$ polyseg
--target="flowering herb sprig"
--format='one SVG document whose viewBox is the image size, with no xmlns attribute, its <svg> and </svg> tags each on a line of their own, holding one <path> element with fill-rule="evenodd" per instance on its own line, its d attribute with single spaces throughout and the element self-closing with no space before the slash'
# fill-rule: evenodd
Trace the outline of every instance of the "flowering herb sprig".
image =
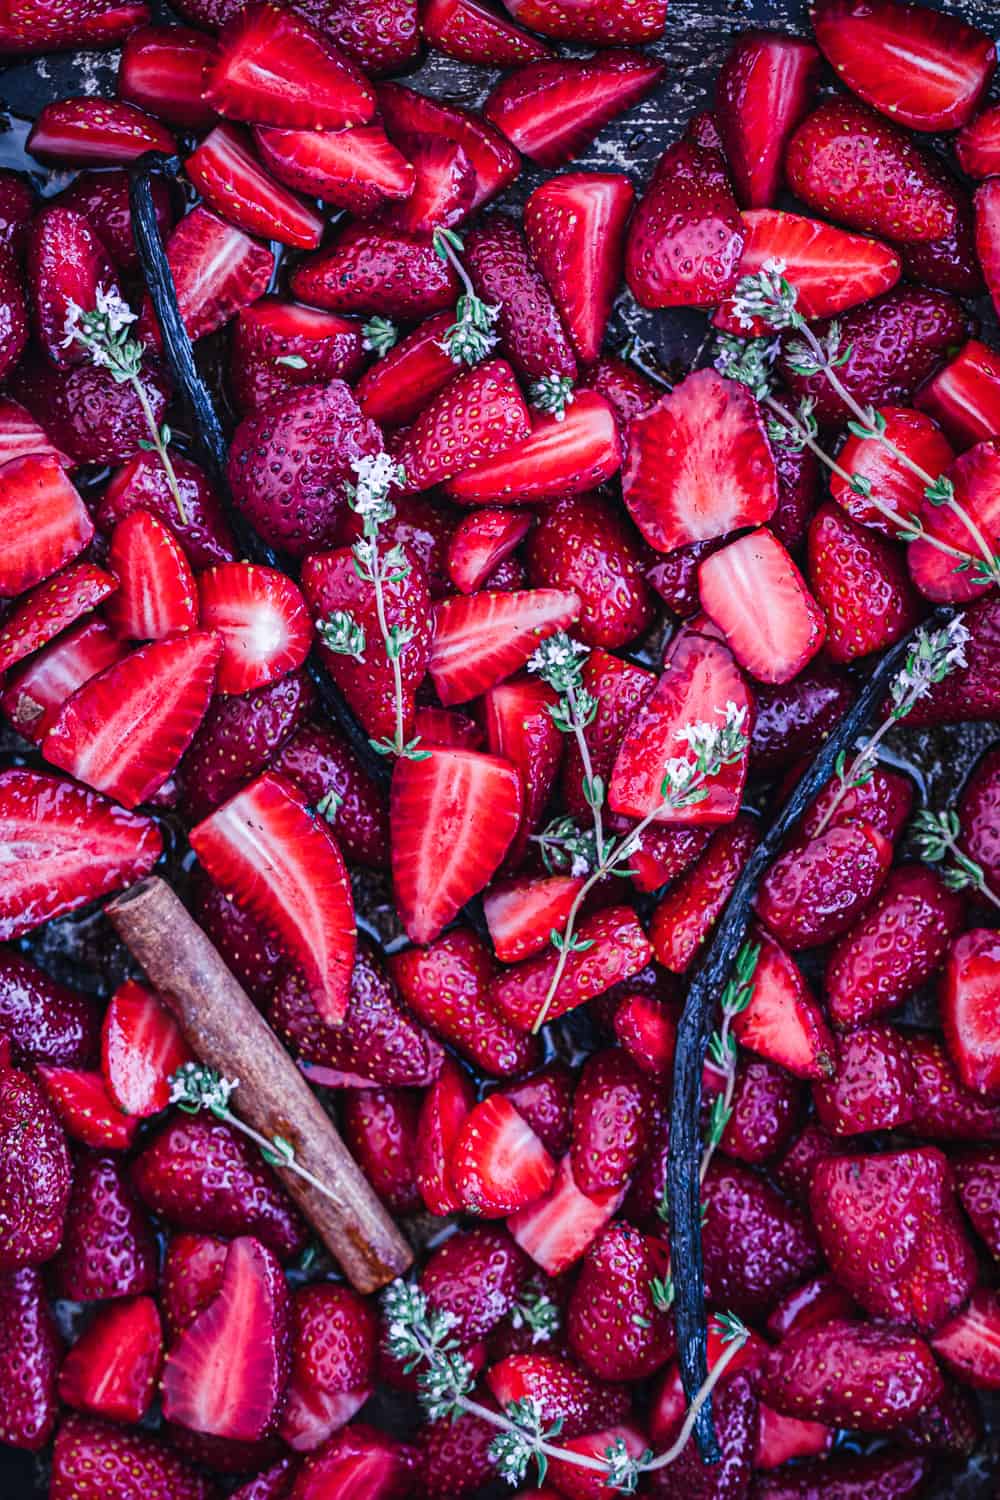
<svg viewBox="0 0 1000 1500">
<path fill-rule="evenodd" d="M 942 870 L 942 878 L 951 889 L 958 891 L 971 889 L 984 899 L 1000 910 L 1000 896 L 992 889 L 980 864 L 969 856 L 958 843 L 962 831 L 959 816 L 954 809 L 939 811 L 925 809 L 915 815 L 912 827 L 922 859 L 931 863 L 950 862 Z"/>
<path fill-rule="evenodd" d="M 364 350 L 375 354 L 377 358 L 382 358 L 395 346 L 399 339 L 399 329 L 390 319 L 375 315 L 362 326 L 362 346 Z"/>
<path fill-rule="evenodd" d="M 475 365 L 485 358 L 497 344 L 497 337 L 494 328 L 500 309 L 498 305 L 489 305 L 478 296 L 460 258 L 464 243 L 459 235 L 450 229 L 438 226 L 433 235 L 433 248 L 439 258 L 454 269 L 464 287 L 456 305 L 456 318 L 445 334 L 440 346 L 455 364 Z"/>
<path fill-rule="evenodd" d="M 78 345 L 84 350 L 91 365 L 108 371 L 115 383 L 130 385 L 139 403 L 150 434 L 150 438 L 139 443 L 144 450 L 156 452 L 162 466 L 181 524 L 189 520 L 169 451 L 172 434 L 168 426 L 157 423 L 142 376 L 143 344 L 129 332 L 137 317 L 114 288 L 99 287 L 96 292 L 94 309 L 86 311 L 73 301 L 68 302 L 62 347 Z"/>
<path fill-rule="evenodd" d="M 732 1028 L 733 1020 L 748 1008 L 754 992 L 754 979 L 760 952 L 760 944 L 745 942 L 737 955 L 732 976 L 725 986 L 720 1001 L 720 1027 L 710 1037 L 705 1067 L 722 1081 L 722 1087 L 713 1099 L 700 1166 L 700 1178 L 703 1183 L 713 1155 L 720 1143 L 731 1117 L 739 1050 Z"/>
<path fill-rule="evenodd" d="M 967 665 L 964 652 L 970 633 L 958 615 L 945 625 L 934 631 L 920 627 L 909 647 L 904 663 L 890 685 L 891 708 L 874 732 L 849 762 L 844 751 L 839 755 L 835 764 L 838 787 L 815 831 L 817 836 L 826 830 L 848 792 L 869 782 L 879 762 L 879 749 L 887 734 L 912 711 L 917 702 L 956 668 Z"/>
<path fill-rule="evenodd" d="M 530 1287 L 524 1291 L 511 1310 L 511 1324 L 517 1330 L 530 1329 L 533 1344 L 542 1343 L 554 1338 L 560 1330 L 561 1320 L 558 1307 L 546 1293 L 537 1287 Z"/>
<path fill-rule="evenodd" d="M 698 1413 L 749 1336 L 746 1327 L 730 1313 L 719 1318 L 719 1330 L 725 1346 L 703 1386 L 692 1401 L 673 1445 L 657 1456 L 650 1449 L 633 1458 L 620 1439 L 609 1445 L 602 1458 L 557 1445 L 562 1422 L 545 1423 L 540 1405 L 530 1396 L 510 1403 L 500 1412 L 474 1399 L 475 1374 L 454 1337 L 455 1314 L 431 1308 L 424 1293 L 416 1286 L 398 1279 L 383 1293 L 387 1352 L 409 1372 L 418 1371 L 418 1397 L 430 1421 L 470 1414 L 498 1429 L 488 1452 L 500 1475 L 513 1486 L 523 1483 L 532 1464 L 536 1467 L 538 1484 L 543 1485 L 550 1460 L 562 1462 L 600 1475 L 606 1488 L 622 1494 L 634 1494 L 641 1477 L 674 1463 L 689 1442 Z"/>
<path fill-rule="evenodd" d="M 551 414 L 557 422 L 565 419 L 567 407 L 574 402 L 574 392 L 572 379 L 568 376 L 552 372 L 533 383 L 529 389 L 529 400 L 532 406 L 539 410 Z"/>
<path fill-rule="evenodd" d="M 605 844 L 602 811 L 606 793 L 603 780 L 594 773 L 585 730 L 595 717 L 599 705 L 597 697 L 588 690 L 583 681 L 583 666 L 590 648 L 559 630 L 540 644 L 527 663 L 527 672 L 535 674 L 558 695 L 558 701 L 548 709 L 555 725 L 563 733 L 574 737 L 583 767 L 582 784 L 583 795 L 592 812 L 594 828 L 594 857 L 597 864 L 603 859 Z"/>
<path fill-rule="evenodd" d="M 419 749 L 419 736 L 407 741 L 405 734 L 405 711 L 401 659 L 415 632 L 410 626 L 388 624 L 385 588 L 406 578 L 411 569 L 404 550 L 398 544 L 382 551 L 379 546 L 379 531 L 396 514 L 389 490 L 405 483 L 405 471 L 386 452 L 351 460 L 358 482 L 347 487 L 348 503 L 363 521 L 363 536 L 352 548 L 355 570 L 362 581 L 372 585 L 383 648 L 392 671 L 396 730 L 392 738 L 369 740 L 377 753 L 418 760 L 427 758 L 429 752 Z M 341 609 L 333 611 L 316 625 L 319 636 L 328 650 L 364 662 L 367 643 L 364 627 L 350 611 Z"/>
<path fill-rule="evenodd" d="M 609 875 L 628 875 L 628 860 L 641 846 L 642 836 L 652 823 L 668 812 L 677 812 L 694 806 L 709 795 L 709 782 L 727 766 L 739 760 L 748 748 L 749 737 L 746 731 L 747 710 L 730 701 L 715 710 L 722 723 L 701 722 L 689 724 L 676 732 L 675 738 L 688 746 L 688 754 L 667 758 L 660 788 L 660 801 L 634 828 L 620 838 L 603 836 L 601 855 L 575 897 L 563 933 L 553 930 L 550 939 L 558 957 L 546 995 L 532 1026 L 532 1032 L 537 1033 L 548 1017 L 571 953 L 584 951 L 591 946 L 590 941 L 576 936 L 576 921 L 587 896 L 597 883 Z"/>
</svg>

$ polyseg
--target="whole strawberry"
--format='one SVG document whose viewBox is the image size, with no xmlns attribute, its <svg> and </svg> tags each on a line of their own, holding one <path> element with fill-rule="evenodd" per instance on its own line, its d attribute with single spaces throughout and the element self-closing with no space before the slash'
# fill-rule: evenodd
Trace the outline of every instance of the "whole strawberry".
<svg viewBox="0 0 1000 1500">
<path fill-rule="evenodd" d="M 70 1164 L 64 1132 L 43 1089 L 31 1075 L 14 1068 L 0 1057 L 0 1271 L 8 1272 L 49 1260 L 60 1244 L 70 1193 Z"/>
<path fill-rule="evenodd" d="M 620 1222 L 610 1225 L 587 1253 L 569 1303 L 567 1328 L 570 1350 L 589 1372 L 605 1380 L 639 1379 L 652 1373 L 670 1358 L 674 1347 L 672 1319 L 654 1300 L 651 1281 L 666 1277 L 670 1255 L 664 1242 Z"/>
<path fill-rule="evenodd" d="M 727 176 L 722 154 L 682 140 L 669 147 L 660 159 L 649 186 L 631 219 L 626 246 L 625 277 L 634 296 L 645 307 L 684 306 L 705 307 L 719 303 L 735 286 L 746 232 Z"/>
<path fill-rule="evenodd" d="M 50 1440 L 57 1416 L 56 1382 L 62 1347 L 49 1304 L 40 1271 L 33 1266 L 0 1273 L 0 1402 L 0 1441 L 13 1447 L 37 1451 Z"/>
<path fill-rule="evenodd" d="M 943 1381 L 928 1344 L 915 1335 L 872 1324 L 835 1320 L 792 1332 L 772 1353 L 764 1367 L 761 1394 L 768 1404 L 789 1415 L 874 1432 L 890 1429 L 912 1418 L 943 1392 Z"/>
<path fill-rule="evenodd" d="M 212 1490 L 209 1482 L 158 1440 L 139 1431 L 71 1413 L 57 1433 L 53 1462 L 50 1500 L 211 1500 Z"/>
<path fill-rule="evenodd" d="M 58 1296 L 80 1301 L 127 1297 L 152 1291 L 156 1283 L 156 1246 L 152 1228 L 136 1197 L 120 1155 L 81 1150 L 76 1153 L 72 1188 L 63 1243 L 52 1266 L 52 1285 Z"/>
<path fill-rule="evenodd" d="M 746 1167 L 718 1156 L 710 1164 L 703 1187 L 704 1222 L 703 1235 L 706 1293 L 712 1305 L 732 1309 L 740 1316 L 755 1317 L 770 1309 L 779 1297 L 816 1267 L 820 1257 L 813 1232 L 805 1213 L 784 1199 L 765 1179 Z"/>
</svg>

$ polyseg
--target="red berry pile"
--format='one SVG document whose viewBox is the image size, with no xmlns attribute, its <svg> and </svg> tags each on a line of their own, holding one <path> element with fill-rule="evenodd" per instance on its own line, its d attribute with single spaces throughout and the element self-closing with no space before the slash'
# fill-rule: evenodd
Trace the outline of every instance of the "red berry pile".
<svg viewBox="0 0 1000 1500">
<path fill-rule="evenodd" d="M 642 45 L 669 36 L 666 0 L 506 0 L 504 13 L 480 0 L 182 0 L 182 25 L 155 25 L 139 0 L 24 0 L 0 20 L 3 53 L 121 45 L 117 96 L 47 103 L 27 139 L 33 162 L 75 176 L 42 199 L 24 173 L 0 171 L 0 709 L 12 732 L 0 779 L 0 1441 L 51 1458 L 51 1500 L 456 1500 L 503 1476 L 538 1500 L 634 1493 L 691 1500 L 908 1500 L 980 1447 L 980 1393 L 1000 1386 L 1000 745 L 987 746 L 952 807 L 925 807 L 893 732 L 1000 719 L 1000 364 L 969 304 L 1000 295 L 1000 107 L 985 102 L 996 62 L 991 39 L 956 16 L 897 0 L 815 0 L 811 36 L 741 34 L 722 64 L 713 105 L 665 147 L 649 182 L 572 167 L 602 129 L 661 85 L 665 66 Z M 164 873 L 330 1111 L 373 1189 L 419 1250 L 413 1275 L 381 1300 L 346 1284 L 285 1189 L 295 1152 L 240 1128 L 241 1081 L 203 1068 L 166 995 L 110 966 L 84 993 L 43 968 L 47 927 L 157 870 Z M 695 365 L 670 380 L 636 349 L 608 349 L 611 308 L 622 294 L 649 310 L 703 309 L 709 332 Z M 748 892 L 739 881 L 797 783 L 891 652 L 888 689 Z M 710 996 L 699 1118 L 679 1121 L 672 1077 L 692 1046 L 681 1012 L 714 941 L 735 920 L 744 940 Z M 477 112 L 396 81 L 423 47 L 504 72 Z M 670 1242 L 669 1141 L 692 1126 L 705 1282 Z M 716 1462 L 690 1389 L 689 1323 L 705 1299 Z M 188 339 L 207 370 L 229 445 L 222 465 L 182 364 Z M 135 171 L 152 172 L 143 237 L 128 192 Z M 530 165 L 544 170 L 518 211 L 502 195 Z"/>
</svg>

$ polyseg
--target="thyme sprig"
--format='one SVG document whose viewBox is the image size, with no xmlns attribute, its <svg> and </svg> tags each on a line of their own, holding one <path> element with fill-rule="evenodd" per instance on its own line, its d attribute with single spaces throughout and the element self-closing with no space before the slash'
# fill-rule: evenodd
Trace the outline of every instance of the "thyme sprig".
<svg viewBox="0 0 1000 1500">
<path fill-rule="evenodd" d="M 529 399 L 532 406 L 539 410 L 551 414 L 559 423 L 565 419 L 567 407 L 573 403 L 574 399 L 573 383 L 571 377 L 552 372 L 538 379 L 529 389 Z"/>
<path fill-rule="evenodd" d="M 397 344 L 400 335 L 398 327 L 389 319 L 377 315 L 370 318 L 362 327 L 362 346 L 364 350 L 375 354 L 376 358 L 382 358 Z"/>
<path fill-rule="evenodd" d="M 455 364 L 476 365 L 496 347 L 497 337 L 494 328 L 500 309 L 499 305 L 488 304 L 477 295 L 460 257 L 464 247 L 461 237 L 451 229 L 439 227 L 434 231 L 432 245 L 439 258 L 454 269 L 463 287 L 463 292 L 457 300 L 455 321 L 446 332 L 440 346 Z"/>
<path fill-rule="evenodd" d="M 559 630 L 540 644 L 527 663 L 527 672 L 535 674 L 558 694 L 558 701 L 548 709 L 554 724 L 563 733 L 574 737 L 583 767 L 582 786 L 584 798 L 591 809 L 594 828 L 594 859 L 598 864 L 604 858 L 605 842 L 602 812 L 606 791 L 602 778 L 595 775 L 585 731 L 595 718 L 599 705 L 597 697 L 588 690 L 583 681 L 583 666 L 590 648 Z"/>
<path fill-rule="evenodd" d="M 955 891 L 972 889 L 981 897 L 1000 910 L 1000 898 L 989 885 L 983 867 L 962 849 L 958 841 L 962 831 L 960 818 L 954 809 L 939 811 L 924 809 L 914 816 L 912 827 L 922 858 L 929 863 L 947 863 L 941 873 L 946 884 Z"/>
</svg>

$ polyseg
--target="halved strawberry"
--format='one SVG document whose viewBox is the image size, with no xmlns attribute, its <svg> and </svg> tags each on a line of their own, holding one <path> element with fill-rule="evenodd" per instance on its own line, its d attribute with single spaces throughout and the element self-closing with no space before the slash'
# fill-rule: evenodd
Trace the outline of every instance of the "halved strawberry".
<svg viewBox="0 0 1000 1500">
<path fill-rule="evenodd" d="M 630 180 L 620 174 L 568 173 L 551 179 L 533 191 L 524 208 L 524 226 L 531 252 L 544 277 L 579 358 L 586 364 L 598 358 L 610 311 L 621 278 L 626 226 L 635 197 Z"/>
<path fill-rule="evenodd" d="M 745 387 L 726 379 L 710 368 L 693 372 L 649 410 L 635 417 L 629 425 L 628 448 L 622 475 L 623 496 L 632 518 L 650 545 L 664 553 L 693 542 L 721 537 L 734 530 L 768 521 L 778 503 L 777 475 L 759 407 Z"/>
<path fill-rule="evenodd" d="M 0 396 L 0 468 L 16 459 L 33 455 L 40 459 L 52 458 L 64 468 L 72 467 L 72 462 L 68 456 L 57 449 L 43 428 L 23 406 L 9 398 Z"/>
<path fill-rule="evenodd" d="M 112 0 L 97 0 L 96 4 L 79 7 L 75 3 L 52 5 L 49 0 L 26 0 L 15 13 L 6 11 L 0 25 L 0 49 L 10 54 L 37 54 L 65 48 L 105 48 L 120 42 L 133 27 L 149 19 L 149 8 L 140 0 L 124 0 L 117 4 Z"/>
<path fill-rule="evenodd" d="M 513 181 L 520 171 L 520 158 L 500 133 L 477 115 L 456 105 L 443 102 L 396 83 L 384 83 L 377 87 L 378 108 L 389 137 L 405 151 L 404 137 L 442 137 L 463 147 L 474 167 L 477 181 L 470 210 L 481 206 Z"/>
<path fill-rule="evenodd" d="M 159 1312 L 153 1297 L 144 1296 L 129 1300 L 112 1302 L 104 1306 L 67 1355 L 59 1372 L 58 1390 L 61 1399 L 71 1407 L 119 1422 L 138 1423 L 145 1414 L 153 1398 L 163 1353 L 163 1338 Z"/>
<path fill-rule="evenodd" d="M 449 576 L 455 587 L 465 594 L 472 594 L 482 587 L 496 565 L 512 553 L 533 525 L 531 515 L 504 509 L 478 508 L 460 521 L 452 535 L 448 550 L 447 565 Z"/>
<path fill-rule="evenodd" d="M 294 295 L 307 302 L 337 312 L 376 314 L 392 319 L 417 320 L 452 307 L 458 294 L 459 282 L 451 265 L 442 261 L 427 238 L 413 236 L 380 224 L 351 223 L 317 254 L 306 258 L 292 272 L 289 285 Z"/>
<path fill-rule="evenodd" d="M 346 1013 L 356 940 L 353 903 L 344 862 L 334 839 L 324 823 L 311 817 L 304 798 L 279 776 L 269 773 L 258 778 L 190 832 L 191 845 L 213 879 L 266 928 L 275 932 L 304 974 L 311 999 L 322 1021 L 338 1026 Z"/>
<path fill-rule="evenodd" d="M 485 462 L 479 461 L 450 478 L 444 487 L 446 495 L 460 503 L 478 505 L 493 501 L 509 504 L 531 503 L 589 492 L 612 477 L 622 465 L 622 449 L 614 413 L 608 402 L 595 391 L 578 390 L 561 418 L 545 412 L 531 415 L 531 430 L 506 443 L 498 455 Z"/>
<path fill-rule="evenodd" d="M 490 462 L 529 436 L 531 419 L 511 367 L 506 361 L 495 358 L 459 374 L 424 407 L 410 425 L 393 434 L 389 450 L 406 471 L 405 494 L 423 490 L 479 466 L 491 473 Z"/>
<path fill-rule="evenodd" d="M 991 1390 L 1000 1389 L 1000 1299 L 986 1287 L 980 1287 L 973 1294 L 968 1306 L 932 1336 L 931 1343 L 935 1352 L 962 1381 L 976 1388 Z"/>
<path fill-rule="evenodd" d="M 1000 167 L 1000 107 L 993 105 L 983 110 L 964 126 L 955 139 L 954 144 L 957 157 L 963 172 L 972 177 L 979 178 L 995 175 Z"/>
<path fill-rule="evenodd" d="M 446 705 L 468 701 L 523 667 L 540 642 L 557 631 L 567 629 L 579 615 L 580 603 L 577 594 L 552 588 L 504 593 L 485 593 L 452 596 L 438 605 L 435 614 L 435 632 L 427 667 L 441 702 Z"/>
<path fill-rule="evenodd" d="M 521 784 L 515 767 L 501 758 L 470 751 L 436 749 L 424 760 L 400 759 L 394 769 L 391 794 L 391 823 L 393 884 L 403 926 L 413 942 L 427 943 L 437 936 L 467 900 L 485 886 L 498 868 L 515 834 L 521 814 Z"/>
<path fill-rule="evenodd" d="M 234 399 L 241 410 L 248 411 L 293 388 L 338 379 L 353 380 L 365 364 L 361 327 L 356 321 L 276 297 L 266 297 L 239 313 L 231 345 L 229 379 Z"/>
<path fill-rule="evenodd" d="M 52 1066 L 39 1066 L 38 1073 L 60 1120 L 69 1135 L 88 1146 L 100 1149 L 125 1150 L 132 1144 L 139 1122 L 120 1111 L 108 1090 L 103 1075 L 98 1072 Z"/>
<path fill-rule="evenodd" d="M 455 748 L 476 750 L 482 747 L 484 740 L 483 732 L 474 719 L 461 711 L 427 706 L 417 706 L 414 721 L 416 734 L 427 747 Z"/>
<path fill-rule="evenodd" d="M 797 676 L 822 647 L 827 631 L 822 611 L 788 552 L 768 528 L 760 528 L 726 545 L 699 564 L 699 592 L 702 605 L 711 620 L 723 630 L 727 644 L 741 666 L 759 681 L 782 684 Z M 903 621 L 899 633 L 907 627 Z"/>
<path fill-rule="evenodd" d="M 167 241 L 166 252 L 177 295 L 177 304 L 190 339 L 196 340 L 224 325 L 234 314 L 266 293 L 276 262 L 272 252 L 203 205 L 198 205 L 179 222 Z M 157 344 L 160 332 L 151 305 L 148 301 L 138 325 L 146 338 Z"/>
<path fill-rule="evenodd" d="M 810 12 L 817 43 L 845 87 L 900 124 L 919 131 L 952 130 L 968 123 L 990 82 L 996 65 L 996 50 L 991 38 L 956 15 L 947 15 L 922 5 L 889 0 L 815 0 Z"/>
<path fill-rule="evenodd" d="M 41 749 L 45 759 L 129 807 L 151 798 L 175 768 L 206 711 L 213 689 L 221 644 L 216 635 L 198 630 L 141 647 L 85 684 L 63 706 Z"/>
<path fill-rule="evenodd" d="M 390 140 L 380 124 L 369 124 L 336 131 L 285 130 L 274 127 L 256 127 L 253 135 L 265 164 L 281 182 L 304 193 L 322 198 L 326 203 L 366 216 L 387 202 L 407 198 L 413 190 L 415 175 L 413 167 Z"/>
<path fill-rule="evenodd" d="M 969 339 L 952 360 L 926 381 L 914 395 L 914 404 L 940 424 L 948 438 L 960 449 L 1000 433 L 1000 359 L 994 351 L 977 339 Z"/>
<path fill-rule="evenodd" d="M 160 639 L 173 633 L 193 629 L 198 623 L 197 593 L 193 572 L 183 549 L 164 523 L 149 511 L 138 509 L 125 516 L 115 527 L 108 554 L 108 566 L 120 585 L 105 607 L 109 622 L 120 636 L 141 641 Z"/>
<path fill-rule="evenodd" d="M 82 622 L 44 647 L 10 677 L 0 699 L 4 713 L 14 728 L 25 738 L 40 743 L 55 719 L 63 703 L 82 684 L 124 655 L 127 648 L 102 621 L 95 619 Z"/>
<path fill-rule="evenodd" d="M 955 508 L 935 505 L 925 499 L 918 512 L 930 537 L 935 537 L 959 552 L 959 557 L 944 552 L 931 541 L 921 537 L 911 543 L 906 553 L 910 576 L 922 594 L 936 601 L 967 603 L 983 593 L 992 585 L 977 573 L 974 564 L 982 560 L 981 546 L 960 511 L 969 518 L 990 550 L 995 550 L 1000 534 L 1000 440 L 992 439 L 977 444 L 959 456 L 947 473 L 954 487 Z"/>
<path fill-rule="evenodd" d="M 426 1208 L 432 1214 L 443 1217 L 461 1210 L 461 1201 L 452 1182 L 449 1166 L 451 1154 L 463 1124 L 475 1104 L 475 1094 L 469 1074 L 454 1060 L 446 1055 L 439 1076 L 426 1091 L 422 1102 L 417 1132 L 417 1183 Z"/>
<path fill-rule="evenodd" d="M 553 722 L 552 709 L 556 701 L 554 691 L 536 676 L 526 674 L 500 683 L 488 689 L 482 698 L 488 749 L 512 762 L 517 767 L 522 785 L 522 812 L 518 832 L 506 858 L 508 866 L 515 869 L 525 854 L 530 836 L 537 830 L 554 785 L 564 753 L 565 738 Z"/>
<path fill-rule="evenodd" d="M 117 88 L 120 97 L 172 125 L 195 130 L 210 128 L 215 119 L 215 111 L 201 99 L 209 72 L 217 59 L 218 48 L 215 40 L 202 31 L 175 26 L 138 26 L 125 40 L 119 67 Z"/>
<path fill-rule="evenodd" d="M 71 307 L 87 312 L 94 311 L 99 291 L 118 294 L 119 290 L 103 244 L 84 215 L 68 207 L 50 206 L 42 211 L 32 223 L 29 240 L 27 270 L 37 335 L 47 355 L 55 364 L 63 366 L 85 362 L 89 356 L 79 342 L 65 335 Z"/>
<path fill-rule="evenodd" d="M 767 934 L 758 929 L 753 938 L 759 949 L 749 1005 L 733 1020 L 733 1031 L 741 1045 L 802 1078 L 822 1078 L 831 1076 L 836 1064 L 834 1042 L 820 1005 L 815 999 L 795 961 Z"/>
<path fill-rule="evenodd" d="M 1000 1015 L 1000 939 L 995 931 L 978 927 L 967 932 L 952 943 L 945 966 L 941 988 L 942 1019 L 949 1051 L 964 1087 L 995 1098 L 1000 1094 L 1000 1049 L 997 1026 Z"/>
<path fill-rule="evenodd" d="M 883 437 L 862 438 L 851 433 L 838 454 L 839 467 L 848 475 L 858 474 L 870 482 L 872 495 L 904 519 L 919 511 L 923 505 L 925 481 L 909 467 L 907 460 L 933 477 L 943 473 L 953 463 L 954 451 L 936 423 L 922 412 L 899 406 L 884 406 L 878 413 L 885 424 Z M 839 473 L 830 473 L 830 490 L 833 497 L 854 520 L 886 535 L 896 537 L 900 528 L 864 497 Z"/>
<path fill-rule="evenodd" d="M 94 534 L 93 523 L 79 494 L 67 477 L 57 457 L 51 453 L 33 453 L 10 459 L 0 471 L 0 595 L 11 598 L 45 579 L 83 550 Z"/>
<path fill-rule="evenodd" d="M 217 691 L 230 694 L 241 694 L 270 683 L 297 669 L 304 662 L 312 641 L 313 629 L 302 594 L 292 579 L 274 569 L 236 561 L 207 570 L 198 577 L 199 620 L 202 628 L 217 632 L 222 640 L 222 653 L 218 666 Z"/>
<path fill-rule="evenodd" d="M 358 68 L 318 29 L 300 15 L 268 3 L 253 3 L 235 15 L 224 29 L 220 41 L 220 53 L 202 97 L 215 111 L 229 118 L 282 127 L 332 130 L 367 122 L 375 111 L 374 92 Z"/>
<path fill-rule="evenodd" d="M 415 179 L 412 193 L 402 201 L 390 203 L 383 211 L 384 222 L 410 234 L 431 235 L 439 226 L 452 227 L 461 223 L 470 210 L 476 188 L 476 174 L 470 158 L 461 144 L 434 136 L 411 138 L 400 135 L 397 139 L 414 169 Z"/>
<path fill-rule="evenodd" d="M 431 47 L 462 61 L 494 67 L 514 67 L 551 55 L 548 46 L 478 0 L 429 0 L 422 8 L 420 20 L 422 33 Z"/>
<path fill-rule="evenodd" d="M 370 366 L 355 387 L 355 398 L 366 417 L 386 427 L 396 427 L 411 422 L 431 400 L 455 378 L 459 369 L 443 346 L 444 336 L 454 321 L 454 312 L 449 310 L 427 318 Z"/>
<path fill-rule="evenodd" d="M 633 296 L 645 307 L 687 306 L 706 307 L 720 302 L 736 285 L 746 232 L 720 152 L 696 146 L 684 138 L 666 149 L 630 222 L 626 247 L 625 276 Z"/>
<path fill-rule="evenodd" d="M 535 1202 L 547 1192 L 555 1175 L 556 1165 L 530 1126 L 506 1097 L 497 1093 L 475 1106 L 462 1125 L 451 1152 L 449 1166 L 455 1189 L 466 1212 L 485 1218 L 499 1218 Z"/>
<path fill-rule="evenodd" d="M 161 1385 L 165 1417 L 197 1431 L 241 1441 L 253 1441 L 265 1435 L 276 1418 L 288 1378 L 290 1363 L 290 1319 L 289 1298 L 282 1271 L 273 1253 L 257 1240 L 243 1235 L 229 1245 L 220 1292 L 179 1336 L 166 1356 Z"/>
<path fill-rule="evenodd" d="M 642 0 L 641 4 L 624 8 L 606 5 L 602 0 L 586 0 L 568 7 L 557 0 L 505 0 L 507 10 L 523 25 L 546 36 L 598 46 L 633 45 L 655 40 L 662 35 L 666 20 L 667 0 Z"/>
<path fill-rule="evenodd" d="M 170 1094 L 170 1076 L 192 1056 L 176 1021 L 161 999 L 151 990 L 133 980 L 127 980 L 115 991 L 106 1011 L 102 1027 L 102 1069 L 112 1096 L 120 1109 L 130 1116 L 149 1116 L 167 1107 Z"/>
<path fill-rule="evenodd" d="M 547 877 L 516 877 L 494 884 L 484 899 L 484 914 L 497 957 L 504 963 L 516 962 L 541 951 L 549 944 L 552 932 L 562 932 L 566 925 L 571 908 L 584 883 L 582 877 L 554 875 Z"/>
<path fill-rule="evenodd" d="M 25 148 L 39 160 L 65 166 L 110 166 L 129 163 L 150 149 L 173 155 L 176 150 L 174 138 L 164 125 L 133 105 L 118 101 L 86 96 L 59 100 L 45 105 L 35 120 Z"/>
<path fill-rule="evenodd" d="M 61 631 L 109 597 L 118 585 L 113 576 L 90 562 L 76 562 L 39 584 L 19 601 L 0 628 L 0 671 L 10 667 L 55 638 Z"/>
<path fill-rule="evenodd" d="M 770 31 L 751 31 L 738 38 L 722 66 L 717 84 L 714 118 L 741 206 L 748 208 L 771 207 L 782 184 L 782 160 L 787 141 L 811 104 L 821 63 L 815 47 L 802 39 Z"/>
<path fill-rule="evenodd" d="M 624 1189 L 593 1195 L 584 1194 L 575 1184 L 568 1152 L 560 1162 L 552 1187 L 545 1197 L 521 1210 L 509 1220 L 509 1229 L 514 1239 L 548 1275 L 557 1276 L 581 1257 L 618 1210 L 624 1195 Z"/>
<path fill-rule="evenodd" d="M 247 136 L 238 128 L 228 124 L 219 124 L 207 135 L 185 162 L 185 171 L 205 201 L 241 230 L 299 248 L 316 249 L 322 237 L 325 222 L 316 211 L 268 174 L 253 155 Z"/>
</svg>

